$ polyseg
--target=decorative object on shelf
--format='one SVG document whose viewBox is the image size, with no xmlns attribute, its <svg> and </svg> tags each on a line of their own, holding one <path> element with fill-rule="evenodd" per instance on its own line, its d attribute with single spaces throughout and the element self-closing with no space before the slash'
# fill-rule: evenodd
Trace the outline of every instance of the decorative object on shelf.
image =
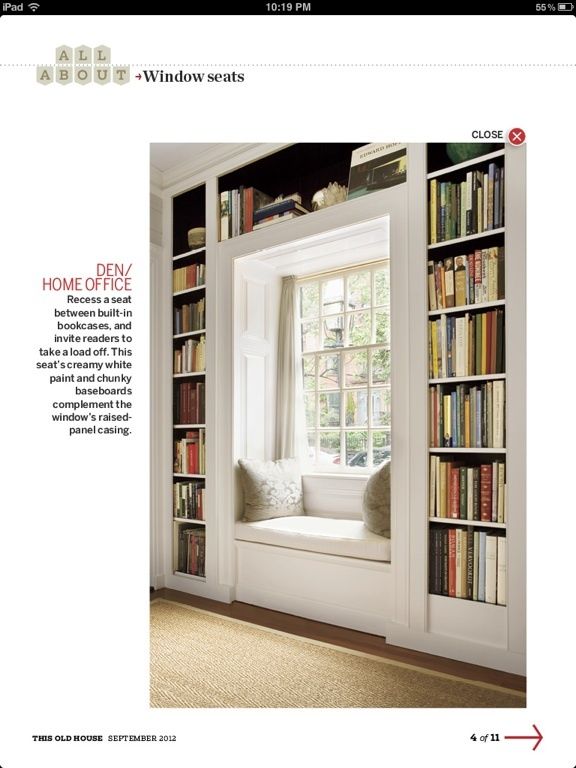
<svg viewBox="0 0 576 768">
<path fill-rule="evenodd" d="M 406 182 L 407 158 L 406 144 L 394 143 L 375 144 L 366 145 L 357 149 L 352 152 L 347 199 L 352 199 L 379 190 L 391 187 Z"/>
<path fill-rule="evenodd" d="M 254 459 L 240 459 L 238 463 L 241 472 L 241 476 L 244 493 L 244 521 L 251 522 L 279 517 L 293 516 L 304 514 L 303 506 L 302 483 L 298 460 L 291 458 L 274 461 L 262 461 Z"/>
<path fill-rule="evenodd" d="M 195 249 L 204 247 L 206 242 L 206 227 L 197 227 L 189 230 L 188 233 L 188 244 L 191 249 Z"/>
<path fill-rule="evenodd" d="M 366 485 L 363 497 L 362 508 L 364 525 L 372 532 L 389 538 L 391 532 L 390 517 L 390 488 L 391 460 L 387 459 L 377 471 L 372 474 Z"/>
<path fill-rule="evenodd" d="M 336 182 L 330 182 L 327 186 L 315 193 L 312 198 L 312 210 L 315 211 L 338 203 L 343 202 L 347 199 L 347 187 L 341 185 Z"/>
<path fill-rule="evenodd" d="M 471 160 L 490 153 L 497 150 L 500 145 L 496 144 L 474 143 L 446 143 L 446 153 L 450 160 L 455 164 Z"/>
</svg>

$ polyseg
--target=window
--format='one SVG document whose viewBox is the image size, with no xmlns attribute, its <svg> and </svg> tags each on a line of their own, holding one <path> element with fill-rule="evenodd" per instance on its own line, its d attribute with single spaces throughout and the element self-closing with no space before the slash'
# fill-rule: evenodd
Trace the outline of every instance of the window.
<svg viewBox="0 0 576 768">
<path fill-rule="evenodd" d="M 299 280 L 299 318 L 302 347 L 304 393 L 309 456 L 315 467 L 333 471 L 367 471 L 378 465 L 390 455 L 391 431 L 390 386 L 390 282 L 389 259 L 368 265 L 326 273 Z"/>
</svg>

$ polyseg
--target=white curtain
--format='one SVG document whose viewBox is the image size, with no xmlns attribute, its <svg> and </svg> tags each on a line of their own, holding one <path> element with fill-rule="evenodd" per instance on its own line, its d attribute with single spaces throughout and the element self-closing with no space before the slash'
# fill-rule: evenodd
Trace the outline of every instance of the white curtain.
<svg viewBox="0 0 576 768">
<path fill-rule="evenodd" d="M 302 362 L 300 332 L 298 318 L 298 290 L 295 276 L 283 277 L 280 307 L 278 349 L 276 419 L 276 458 L 298 458 L 302 465 L 307 462 L 307 444 L 305 430 L 305 420 L 302 373 Z"/>
</svg>

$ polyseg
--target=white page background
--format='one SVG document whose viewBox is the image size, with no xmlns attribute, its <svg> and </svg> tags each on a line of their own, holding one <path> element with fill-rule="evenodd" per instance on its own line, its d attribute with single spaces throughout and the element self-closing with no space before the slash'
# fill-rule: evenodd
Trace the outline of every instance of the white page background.
<svg viewBox="0 0 576 768">
<path fill-rule="evenodd" d="M 0 539 L 2 622 L 0 638 L 0 764 L 2 768 L 183 765 L 318 766 L 386 765 L 427 766 L 573 766 L 576 762 L 573 739 L 574 631 L 573 354 L 575 120 L 574 105 L 574 18 L 350 17 L 24 17 L 0 18 L 0 210 L 3 472 Z M 516 710 L 151 710 L 148 706 L 148 573 L 149 561 L 148 366 L 149 142 L 365 141 L 468 141 L 473 129 L 511 128 L 522 127 L 528 135 L 528 394 L 529 459 L 528 474 L 528 708 Z M 68 438 L 66 429 L 49 421 L 53 390 L 35 368 L 38 347 L 50 343 L 55 296 L 40 290 L 44 275 L 91 275 L 101 261 L 133 263 L 134 359 L 135 392 L 131 438 Z M 110 45 L 113 63 L 147 66 L 213 64 L 213 71 L 243 71 L 243 84 L 88 86 L 38 86 L 33 65 L 53 63 L 56 45 Z M 32 734 L 176 734 L 176 743 L 33 743 Z M 468 738 L 473 733 L 529 734 L 535 722 L 545 739 L 534 754 L 531 742 L 475 743 Z M 461 66 L 494 63 L 510 66 Z"/>
</svg>

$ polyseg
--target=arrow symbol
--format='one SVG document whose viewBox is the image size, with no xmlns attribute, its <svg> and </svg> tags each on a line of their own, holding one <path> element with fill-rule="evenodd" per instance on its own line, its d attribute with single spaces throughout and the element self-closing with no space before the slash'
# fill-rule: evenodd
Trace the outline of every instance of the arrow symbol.
<svg viewBox="0 0 576 768">
<path fill-rule="evenodd" d="M 542 734 L 540 732 L 537 727 L 533 724 L 533 728 L 537 735 L 513 736 L 504 736 L 505 739 L 535 739 L 536 742 L 533 748 L 533 752 L 538 747 L 543 738 Z"/>
<path fill-rule="evenodd" d="M 142 76 L 139 72 L 136 76 L 136 78 L 140 80 Z"/>
</svg>

